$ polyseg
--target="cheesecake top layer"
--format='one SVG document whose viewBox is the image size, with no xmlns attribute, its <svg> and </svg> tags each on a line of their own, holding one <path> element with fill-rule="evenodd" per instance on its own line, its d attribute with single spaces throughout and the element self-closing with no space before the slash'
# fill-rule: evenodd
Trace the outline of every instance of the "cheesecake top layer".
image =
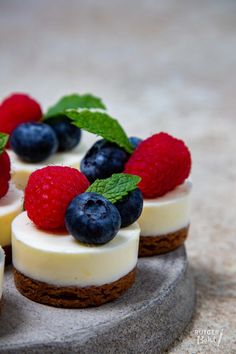
<svg viewBox="0 0 236 354">
<path fill-rule="evenodd" d="M 23 193 L 21 190 L 17 189 L 13 183 L 11 183 L 8 192 L 4 197 L 0 199 L 0 246 L 6 246 L 11 244 L 11 224 L 14 218 L 22 211 L 23 207 Z"/>
<path fill-rule="evenodd" d="M 18 157 L 15 153 L 15 152 L 11 150 L 7 150 L 11 160 L 13 173 L 16 171 L 22 171 L 20 170 L 32 172 L 36 170 L 37 169 L 44 167 L 48 165 L 60 165 L 73 166 L 74 164 L 78 164 L 85 153 L 86 152 L 86 148 L 84 144 L 80 143 L 78 146 L 73 149 L 69 151 L 62 152 L 58 152 L 54 154 L 47 159 L 39 163 L 31 163 L 25 162 Z"/>
<path fill-rule="evenodd" d="M 0 246 L 0 300 L 2 296 L 3 286 L 3 279 L 4 271 L 5 255 L 3 250 Z"/>
<path fill-rule="evenodd" d="M 10 213 L 23 204 L 23 193 L 21 190 L 17 189 L 13 183 L 11 183 L 7 194 L 2 198 L 0 200 L 0 218 L 8 214 L 9 213 Z M 0 220 L 0 222 L 3 222 L 1 219 Z M 0 228 L 1 230 L 1 225 Z"/>
<path fill-rule="evenodd" d="M 144 199 L 143 210 L 141 216 L 138 221 L 141 229 L 141 236 L 161 236 L 168 233 L 174 232 L 184 227 L 188 226 L 190 219 L 190 199 L 192 187 L 192 184 L 190 180 L 186 180 L 183 184 L 177 187 L 173 190 L 167 193 L 163 196 L 158 198 L 152 199 Z"/>
<path fill-rule="evenodd" d="M 55 285 L 68 286 L 85 286 L 100 285 L 112 282 L 124 276 L 134 268 L 137 262 L 138 248 L 140 229 L 137 223 L 135 223 L 126 228 L 121 229 L 112 241 L 100 246 L 88 246 L 80 243 L 65 231 L 64 233 L 49 232 L 38 229 L 31 221 L 28 217 L 26 212 L 22 212 L 14 221 L 12 225 L 12 235 L 13 263 L 16 268 L 25 275 L 34 279 Z"/>
</svg>

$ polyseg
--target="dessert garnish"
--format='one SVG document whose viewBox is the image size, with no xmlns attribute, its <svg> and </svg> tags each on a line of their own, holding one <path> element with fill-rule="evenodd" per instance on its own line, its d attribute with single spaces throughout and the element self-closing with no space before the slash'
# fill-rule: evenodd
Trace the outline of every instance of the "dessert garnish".
<svg viewBox="0 0 236 354">
<path fill-rule="evenodd" d="M 14 137 L 10 139 L 10 145 L 13 150 L 23 161 L 31 163 L 41 162 L 45 160 L 57 151 L 70 151 L 78 145 L 81 139 L 81 132 L 79 128 L 72 124 L 71 120 L 63 114 L 66 109 L 91 108 L 104 110 L 106 108 L 101 99 L 90 94 L 81 95 L 75 94 L 62 97 L 56 104 L 49 108 L 47 112 L 43 115 L 40 105 L 33 99 L 27 95 L 23 94 L 14 94 L 3 101 L 0 107 L 0 130 L 11 135 L 15 132 Z"/>
<path fill-rule="evenodd" d="M 3 100 L 0 106 L 0 131 L 6 133 L 10 135 L 17 126 L 22 123 L 29 122 L 38 122 L 42 117 L 42 110 L 38 102 L 27 94 L 15 93 Z"/>
<path fill-rule="evenodd" d="M 75 197 L 69 205 L 67 209 L 65 217 L 67 230 L 78 240 L 83 243 L 94 244 L 98 245 L 108 242 L 114 238 L 120 228 L 126 226 L 130 225 L 137 220 L 141 213 L 143 204 L 141 193 L 137 188 L 137 185 L 140 180 L 138 176 L 123 174 L 114 174 L 108 179 L 97 180 L 88 188 L 86 192 Z M 124 215 L 127 211 L 128 215 Z"/>
<path fill-rule="evenodd" d="M 9 188 L 10 174 L 10 160 L 8 155 L 5 149 L 8 139 L 8 135 L 4 133 L 0 133 L 0 198 L 1 198 L 7 194 Z"/>
<path fill-rule="evenodd" d="M 96 180 L 90 187 L 88 180 L 82 173 L 75 169 L 69 167 L 57 166 L 50 166 L 38 170 L 32 173 L 25 191 L 25 208 L 30 219 L 34 222 L 37 227 L 47 230 L 66 227 L 70 234 L 83 243 L 100 245 L 107 242 L 114 238 L 121 227 L 125 227 L 135 222 L 141 214 L 143 203 L 141 192 L 137 189 L 137 185 L 140 181 L 140 177 L 128 174 L 114 174 L 109 179 Z"/>
<path fill-rule="evenodd" d="M 144 197 L 151 198 L 159 197 L 174 189 L 177 186 L 183 183 L 185 179 L 189 176 L 191 167 L 191 156 L 187 147 L 182 140 L 177 139 L 166 133 L 161 132 L 150 137 L 143 141 L 136 149 L 126 164 L 125 168 L 125 172 L 140 176 L 142 179 L 139 185 Z"/>
<path fill-rule="evenodd" d="M 49 166 L 38 170 L 37 170 L 31 174 L 25 192 L 25 208 L 29 217 L 35 224 L 38 227 L 46 230 L 63 228 L 65 226 L 65 222 L 64 218 L 66 209 L 71 200 L 77 195 L 84 192 L 88 188 L 89 183 L 85 176 L 76 169 L 64 166 Z"/>
<path fill-rule="evenodd" d="M 32 122 L 34 123 L 29 122 L 20 124 L 13 132 L 10 138 L 10 145 L 12 149 L 23 161 L 32 163 L 36 163 L 41 162 L 48 158 L 56 152 L 58 148 L 58 140 L 56 135 L 54 131 L 48 124 Z"/>
</svg>

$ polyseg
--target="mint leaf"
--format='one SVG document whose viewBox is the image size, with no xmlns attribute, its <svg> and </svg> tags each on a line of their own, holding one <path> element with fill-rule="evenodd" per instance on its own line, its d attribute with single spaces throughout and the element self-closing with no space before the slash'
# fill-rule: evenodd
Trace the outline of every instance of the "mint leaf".
<svg viewBox="0 0 236 354">
<path fill-rule="evenodd" d="M 77 111 L 73 110 L 65 112 L 66 116 L 70 118 L 76 126 L 87 131 L 98 135 L 111 142 L 115 143 L 126 150 L 128 153 L 132 153 L 134 149 L 129 140 L 125 132 L 117 120 L 111 117 L 106 113 L 95 111 L 91 111 L 84 109 L 86 110 Z"/>
<path fill-rule="evenodd" d="M 43 118 L 45 120 L 54 116 L 56 116 L 64 113 L 64 111 L 68 109 L 87 108 L 89 109 L 92 108 L 106 109 L 106 107 L 103 103 L 101 99 L 97 97 L 90 94 L 78 95 L 80 94 L 71 94 L 73 95 L 68 95 L 61 98 L 56 104 L 49 108 Z"/>
<path fill-rule="evenodd" d="M 0 154 L 2 154 L 7 143 L 9 137 L 10 136 L 4 133 L 0 133 Z"/>
<path fill-rule="evenodd" d="M 138 176 L 129 174 L 119 173 L 121 174 L 113 174 L 110 178 L 104 179 L 98 179 L 88 188 L 86 192 L 92 192 L 100 194 L 107 199 L 112 203 L 114 203 L 126 196 L 130 192 L 136 189 L 138 184 L 141 180 L 142 179 Z"/>
</svg>

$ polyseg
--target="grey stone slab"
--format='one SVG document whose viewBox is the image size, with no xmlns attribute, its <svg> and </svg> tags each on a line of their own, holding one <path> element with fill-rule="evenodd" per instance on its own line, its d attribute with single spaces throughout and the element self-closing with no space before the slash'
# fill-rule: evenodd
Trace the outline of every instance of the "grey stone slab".
<svg viewBox="0 0 236 354">
<path fill-rule="evenodd" d="M 195 302 L 195 292 L 193 280 L 188 267 L 185 248 L 182 247 L 168 255 L 139 259 L 137 277 L 135 284 L 128 292 L 115 302 L 104 305 L 100 307 L 80 310 L 59 309 L 35 303 L 25 298 L 15 289 L 10 268 L 6 272 L 4 295 L 4 304 L 0 320 L 0 353 L 12 353 L 16 354 L 33 353 L 70 353 L 97 354 L 116 353 L 122 354 L 131 353 L 159 353 L 169 346 L 180 334 L 186 326 L 193 314 Z"/>
</svg>

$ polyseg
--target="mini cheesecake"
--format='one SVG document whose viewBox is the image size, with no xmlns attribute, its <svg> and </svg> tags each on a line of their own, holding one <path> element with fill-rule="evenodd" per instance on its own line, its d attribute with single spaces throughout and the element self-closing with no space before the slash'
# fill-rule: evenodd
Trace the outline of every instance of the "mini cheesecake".
<svg viewBox="0 0 236 354">
<path fill-rule="evenodd" d="M 121 295 L 124 291 L 131 287 L 135 279 L 135 272 L 138 254 L 138 250 L 140 229 L 137 223 L 135 223 L 126 228 L 120 229 L 116 236 L 108 243 L 98 246 L 93 246 L 80 243 L 67 232 L 62 233 L 45 231 L 38 229 L 28 217 L 26 212 L 22 212 L 14 221 L 12 225 L 12 240 L 14 275 L 15 283 L 18 290 L 25 296 L 36 302 L 58 307 L 77 308 L 82 308 L 92 306 L 97 306 L 115 299 Z"/>
<path fill-rule="evenodd" d="M 183 244 L 187 236 L 190 222 L 190 200 L 192 184 L 188 179 L 183 184 L 161 197 L 153 199 L 144 199 L 143 211 L 138 221 L 141 229 L 141 232 L 139 248 L 139 256 L 151 256 L 165 253 L 173 250 Z"/>
<path fill-rule="evenodd" d="M 30 174 L 36 170 L 44 167 L 50 165 L 59 165 L 72 167 L 78 169 L 80 168 L 80 163 L 84 155 L 86 150 L 84 145 L 81 143 L 76 147 L 69 151 L 62 152 L 58 152 L 54 154 L 44 161 L 39 163 L 29 163 L 25 162 L 19 158 L 13 150 L 7 150 L 11 161 L 11 168 L 12 180 L 19 189 L 24 190 L 27 184 Z"/>
<path fill-rule="evenodd" d="M 0 313 L 1 311 L 2 296 L 3 290 L 3 280 L 4 272 L 5 258 L 5 254 L 2 248 L 0 246 Z"/>
<path fill-rule="evenodd" d="M 12 263 L 11 262 L 11 226 L 12 222 L 16 216 L 22 212 L 23 208 L 23 192 L 15 187 L 15 186 L 12 182 L 7 193 L 4 197 L 0 199 L 0 246 L 4 249 L 6 256 L 6 264 Z"/>
</svg>

